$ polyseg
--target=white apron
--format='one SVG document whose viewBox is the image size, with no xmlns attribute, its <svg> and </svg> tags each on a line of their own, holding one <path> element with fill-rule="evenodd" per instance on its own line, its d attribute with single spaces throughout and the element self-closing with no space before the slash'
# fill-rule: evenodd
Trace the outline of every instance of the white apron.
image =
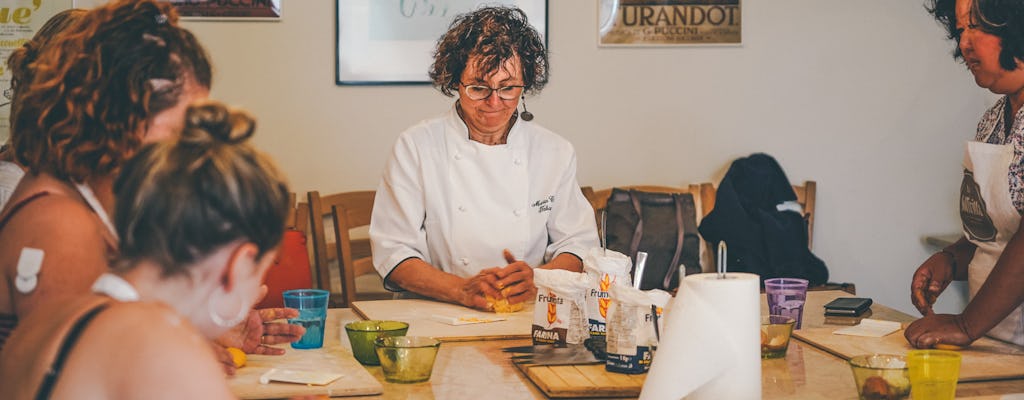
<svg viewBox="0 0 1024 400">
<path fill-rule="evenodd" d="M 970 297 L 973 299 L 991 272 L 1010 238 L 1017 232 L 1021 217 L 1012 201 L 1007 177 L 1014 154 L 1012 145 L 998 145 L 972 141 L 967 143 L 964 159 L 964 176 L 961 187 L 960 211 L 965 237 L 978 247 L 969 265 L 968 276 Z M 987 333 L 988 336 L 1020 345 L 1024 345 L 1024 306 L 1019 306 L 1002 321 Z"/>
</svg>

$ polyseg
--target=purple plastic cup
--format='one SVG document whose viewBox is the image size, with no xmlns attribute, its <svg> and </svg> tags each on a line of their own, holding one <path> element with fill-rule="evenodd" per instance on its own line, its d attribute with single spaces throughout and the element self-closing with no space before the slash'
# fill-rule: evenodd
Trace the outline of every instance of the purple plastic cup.
<svg viewBox="0 0 1024 400">
<path fill-rule="evenodd" d="M 765 280 L 765 289 L 769 310 L 769 314 L 787 316 L 796 320 L 795 329 L 801 329 L 803 308 L 805 303 L 808 284 L 807 280 L 795 278 L 773 278 Z"/>
</svg>

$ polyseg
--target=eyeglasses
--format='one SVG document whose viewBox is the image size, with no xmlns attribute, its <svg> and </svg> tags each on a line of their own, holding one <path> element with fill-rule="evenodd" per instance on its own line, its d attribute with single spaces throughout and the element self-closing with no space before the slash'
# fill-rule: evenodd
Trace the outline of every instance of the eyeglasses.
<svg viewBox="0 0 1024 400">
<path fill-rule="evenodd" d="M 495 88 L 479 85 L 468 85 L 462 84 L 466 90 L 466 96 L 472 100 L 483 100 L 489 98 L 493 92 L 496 92 L 498 97 L 503 100 L 515 100 L 522 94 L 524 87 L 523 85 L 504 86 L 504 87 Z"/>
</svg>

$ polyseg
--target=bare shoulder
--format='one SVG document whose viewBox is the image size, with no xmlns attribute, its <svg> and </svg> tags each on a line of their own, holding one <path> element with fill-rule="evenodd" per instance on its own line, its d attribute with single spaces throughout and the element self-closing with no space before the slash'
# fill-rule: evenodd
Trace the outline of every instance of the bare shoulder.
<svg viewBox="0 0 1024 400">
<path fill-rule="evenodd" d="M 188 320 L 165 304 L 137 302 L 133 303 L 117 303 L 96 317 L 93 328 L 80 340 L 83 352 L 76 360 L 69 360 L 69 367 L 72 362 L 80 362 L 89 369 L 105 371 L 99 379 L 106 382 L 110 398 L 138 399 L 233 398 L 228 389 L 223 371 L 213 355 L 211 341 L 201 336 Z M 98 358 L 103 358 L 104 367 L 93 366 Z"/>
<path fill-rule="evenodd" d="M 0 271 L 8 282 L 13 282 L 17 274 L 17 266 L 23 250 L 27 248 L 42 250 L 42 262 L 37 276 L 38 284 L 28 292 L 9 293 L 14 285 L 0 285 L 0 297 L 10 300 L 0 302 L 0 312 L 17 314 L 23 316 L 36 306 L 40 297 L 48 297 L 78 294 L 87 291 L 93 280 L 108 268 L 108 254 L 109 248 L 106 228 L 86 205 L 76 198 L 60 194 L 54 194 L 41 197 L 27 204 L 14 215 L 0 233 Z"/>
</svg>

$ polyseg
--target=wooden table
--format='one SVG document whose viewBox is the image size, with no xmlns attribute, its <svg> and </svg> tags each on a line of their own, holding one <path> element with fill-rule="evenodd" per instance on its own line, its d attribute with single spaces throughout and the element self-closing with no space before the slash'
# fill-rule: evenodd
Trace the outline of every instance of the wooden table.
<svg viewBox="0 0 1024 400">
<path fill-rule="evenodd" d="M 384 385 L 383 395 L 358 398 L 385 399 L 472 399 L 477 398 L 500 399 L 545 399 L 544 395 L 512 365 L 508 354 L 500 352 L 503 347 L 531 344 L 529 339 L 445 342 L 440 349 L 431 381 L 417 384 L 394 384 L 385 382 L 380 366 L 365 368 Z M 800 341 L 792 341 L 785 359 L 762 360 L 763 399 L 823 399 L 836 400 L 857 398 L 852 375 L 847 363 L 839 358 Z M 957 398 L 998 399 L 1002 393 L 1024 393 L 1024 379 L 1003 381 L 958 384 Z M 809 292 L 803 324 L 808 327 L 824 326 L 826 321 L 821 309 L 822 305 L 833 298 L 850 295 L 840 291 Z M 325 343 L 340 343 L 342 348 L 349 349 L 348 342 L 342 330 L 343 323 L 360 319 L 351 309 L 333 309 L 329 311 Z M 872 318 L 905 321 L 912 320 L 911 316 L 876 303 L 872 308 Z"/>
</svg>

